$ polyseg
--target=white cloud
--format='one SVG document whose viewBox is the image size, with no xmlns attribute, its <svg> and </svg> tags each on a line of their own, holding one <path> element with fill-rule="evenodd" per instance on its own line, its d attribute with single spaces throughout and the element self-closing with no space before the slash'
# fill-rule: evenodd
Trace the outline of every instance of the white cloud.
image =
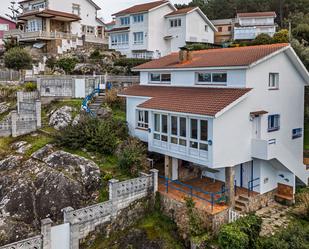
<svg viewBox="0 0 309 249">
<path fill-rule="evenodd" d="M 138 4 L 149 2 L 153 1 L 151 0 L 94 0 L 102 9 L 99 13 L 99 17 L 103 17 L 105 21 L 108 21 L 112 19 L 111 15 L 116 12 L 129 7 L 133 5 Z M 9 13 L 8 7 L 10 4 L 11 0 L 0 0 L 1 2 L 0 15 L 4 15 L 5 13 Z M 174 4 L 177 3 L 187 3 L 191 1 L 189 0 L 171 0 Z"/>
</svg>

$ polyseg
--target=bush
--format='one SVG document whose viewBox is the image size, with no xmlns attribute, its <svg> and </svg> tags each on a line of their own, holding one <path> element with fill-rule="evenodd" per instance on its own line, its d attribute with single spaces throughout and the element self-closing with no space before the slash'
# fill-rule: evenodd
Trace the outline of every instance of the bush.
<svg viewBox="0 0 309 249">
<path fill-rule="evenodd" d="M 305 191 L 301 191 L 303 192 L 297 194 L 296 197 L 296 206 L 294 210 L 293 210 L 295 214 L 296 214 L 302 218 L 308 220 L 309 220 L 309 192 Z"/>
<path fill-rule="evenodd" d="M 261 230 L 262 220 L 260 217 L 251 214 L 245 217 L 238 219 L 236 222 L 223 226 L 219 233 L 219 243 L 222 249 L 242 248 L 247 249 L 251 249 L 256 248 L 258 238 Z"/>
<path fill-rule="evenodd" d="M 271 44 L 273 42 L 272 37 L 271 37 L 267 34 L 261 33 L 263 34 L 258 35 L 252 43 L 254 44 L 252 45 L 260 45 Z"/>
<path fill-rule="evenodd" d="M 90 151 L 95 152 L 106 154 L 113 154 L 120 141 L 119 140 L 119 130 L 118 130 L 120 126 L 119 121 L 115 121 L 111 119 L 103 120 L 87 117 L 83 117 L 79 123 L 75 126 L 69 126 L 61 131 L 57 137 L 58 144 L 65 147 L 76 150 L 77 149 L 85 148 Z M 121 132 L 123 132 L 123 128 L 120 128 Z"/>
<path fill-rule="evenodd" d="M 118 167 L 124 172 L 133 176 L 136 176 L 139 172 L 143 171 L 148 170 L 149 166 L 147 160 L 146 151 L 147 153 L 146 147 L 138 140 L 134 138 L 130 137 L 129 139 L 122 144 L 120 149 L 117 154 L 118 154 L 119 158 Z"/>
<path fill-rule="evenodd" d="M 99 49 L 96 49 L 91 53 L 89 58 L 95 60 L 101 60 L 103 58 L 102 54 L 101 54 Z"/>
<path fill-rule="evenodd" d="M 6 67 L 10 69 L 19 70 L 17 71 L 24 69 L 31 69 L 32 67 L 32 58 L 30 54 L 24 49 L 19 47 L 13 47 L 5 53 L 4 58 L 4 62 Z"/>
<path fill-rule="evenodd" d="M 23 87 L 24 91 L 28 92 L 32 92 L 37 90 L 37 84 L 33 82 L 28 82 L 24 84 Z"/>
<path fill-rule="evenodd" d="M 131 69 L 137 66 L 145 63 L 151 60 L 146 59 L 128 58 L 119 58 L 114 62 L 114 66 L 116 66 L 125 67 L 128 74 L 132 73 Z"/>
<path fill-rule="evenodd" d="M 276 43 L 288 43 L 289 41 L 289 31 L 287 29 L 283 29 L 279 31 L 274 34 L 273 38 L 273 42 Z"/>
<path fill-rule="evenodd" d="M 218 241 L 221 249 L 248 249 L 249 247 L 249 240 L 248 235 L 241 231 L 239 227 L 234 225 L 235 224 L 228 224 L 223 226 L 220 230 L 218 237 Z"/>
<path fill-rule="evenodd" d="M 59 59 L 56 64 L 58 67 L 64 70 L 66 74 L 68 74 L 72 73 L 75 67 L 78 62 L 78 59 L 74 57 L 64 57 L 60 59 Z"/>
<path fill-rule="evenodd" d="M 53 71 L 54 71 L 57 65 L 57 59 L 53 56 L 51 57 L 49 57 L 46 61 L 46 66 Z"/>
<path fill-rule="evenodd" d="M 113 88 L 111 90 L 107 90 L 106 93 L 105 98 L 105 102 L 106 102 L 108 106 L 113 107 L 119 107 L 121 103 L 122 102 L 120 97 L 118 97 L 118 93 L 117 89 Z"/>
<path fill-rule="evenodd" d="M 198 50 L 202 50 L 211 49 L 212 47 L 210 45 L 202 43 L 193 43 L 195 44 L 190 44 L 185 46 L 185 48 L 186 48 L 191 51 Z"/>
</svg>

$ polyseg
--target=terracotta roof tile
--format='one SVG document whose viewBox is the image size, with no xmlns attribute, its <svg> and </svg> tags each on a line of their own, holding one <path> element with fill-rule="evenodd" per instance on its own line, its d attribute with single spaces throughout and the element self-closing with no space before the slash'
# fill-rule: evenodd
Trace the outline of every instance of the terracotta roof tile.
<svg viewBox="0 0 309 249">
<path fill-rule="evenodd" d="M 276 17 L 276 13 L 271 11 L 269 12 L 258 12 L 242 13 L 237 13 L 237 16 L 240 17 L 262 17 L 267 16 Z"/>
<path fill-rule="evenodd" d="M 214 116 L 219 112 L 250 91 L 252 89 L 244 88 L 223 88 L 189 87 L 179 87 L 157 86 L 145 86 L 138 85 L 129 88 L 120 94 L 122 95 L 129 96 L 138 96 L 147 97 L 151 98 L 138 106 L 138 107 L 156 110 L 161 110 L 173 112 L 194 114 L 210 116 Z"/>
<path fill-rule="evenodd" d="M 241 66 L 248 66 L 253 63 L 283 48 L 289 46 L 289 44 L 285 43 L 283 44 L 277 44 L 254 46 L 232 48 L 210 49 L 208 50 L 192 51 L 192 60 L 180 63 L 178 53 L 173 53 L 162 58 L 145 63 L 134 68 L 134 69 L 138 70 L 143 69 L 159 69 L 163 68 L 166 69 L 189 68 L 212 67 L 218 67 Z"/>
<path fill-rule="evenodd" d="M 112 14 L 116 16 L 119 15 L 124 15 L 137 13 L 142 12 L 146 12 L 150 10 L 163 4 L 169 2 L 166 0 L 160 0 L 162 1 L 157 1 L 143 4 L 135 5 L 131 7 L 121 11 L 114 14 Z"/>
<path fill-rule="evenodd" d="M 185 14 L 197 8 L 198 7 L 189 7 L 185 8 L 179 9 L 170 13 L 166 15 L 166 17 L 171 16 Z"/>
<path fill-rule="evenodd" d="M 65 12 L 57 11 L 49 9 L 45 9 L 43 10 L 36 10 L 24 13 L 17 17 L 21 19 L 23 19 L 22 18 L 34 15 L 39 15 L 43 14 L 53 16 L 60 16 L 66 18 L 68 18 L 76 20 L 80 20 L 82 19 L 78 16 L 74 14 Z"/>
</svg>

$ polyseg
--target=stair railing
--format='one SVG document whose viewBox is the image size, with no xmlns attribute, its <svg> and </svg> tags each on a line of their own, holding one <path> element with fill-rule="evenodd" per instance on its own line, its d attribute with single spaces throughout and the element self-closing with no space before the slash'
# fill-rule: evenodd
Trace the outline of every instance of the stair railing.
<svg viewBox="0 0 309 249">
<path fill-rule="evenodd" d="M 82 103 L 81 109 L 85 111 L 85 112 L 89 114 L 93 117 L 97 116 L 96 115 L 94 112 L 93 113 L 89 107 L 89 104 L 93 99 L 97 93 L 100 93 L 100 89 L 99 88 L 95 88 L 90 94 L 86 96 Z"/>
<path fill-rule="evenodd" d="M 258 187 L 259 185 L 260 187 L 260 183 L 259 182 L 255 184 L 255 182 L 260 180 L 259 176 L 258 178 L 256 178 L 254 179 L 249 181 L 248 184 L 248 197 L 250 197 L 250 193 L 253 192 L 254 188 Z"/>
</svg>

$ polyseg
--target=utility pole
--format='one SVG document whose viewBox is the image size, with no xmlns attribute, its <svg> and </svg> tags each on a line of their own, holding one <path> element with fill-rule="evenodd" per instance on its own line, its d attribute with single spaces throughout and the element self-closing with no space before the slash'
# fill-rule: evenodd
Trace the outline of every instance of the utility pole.
<svg viewBox="0 0 309 249">
<path fill-rule="evenodd" d="M 293 41 L 292 40 L 292 30 L 291 21 L 289 21 L 289 42 Z"/>
</svg>

